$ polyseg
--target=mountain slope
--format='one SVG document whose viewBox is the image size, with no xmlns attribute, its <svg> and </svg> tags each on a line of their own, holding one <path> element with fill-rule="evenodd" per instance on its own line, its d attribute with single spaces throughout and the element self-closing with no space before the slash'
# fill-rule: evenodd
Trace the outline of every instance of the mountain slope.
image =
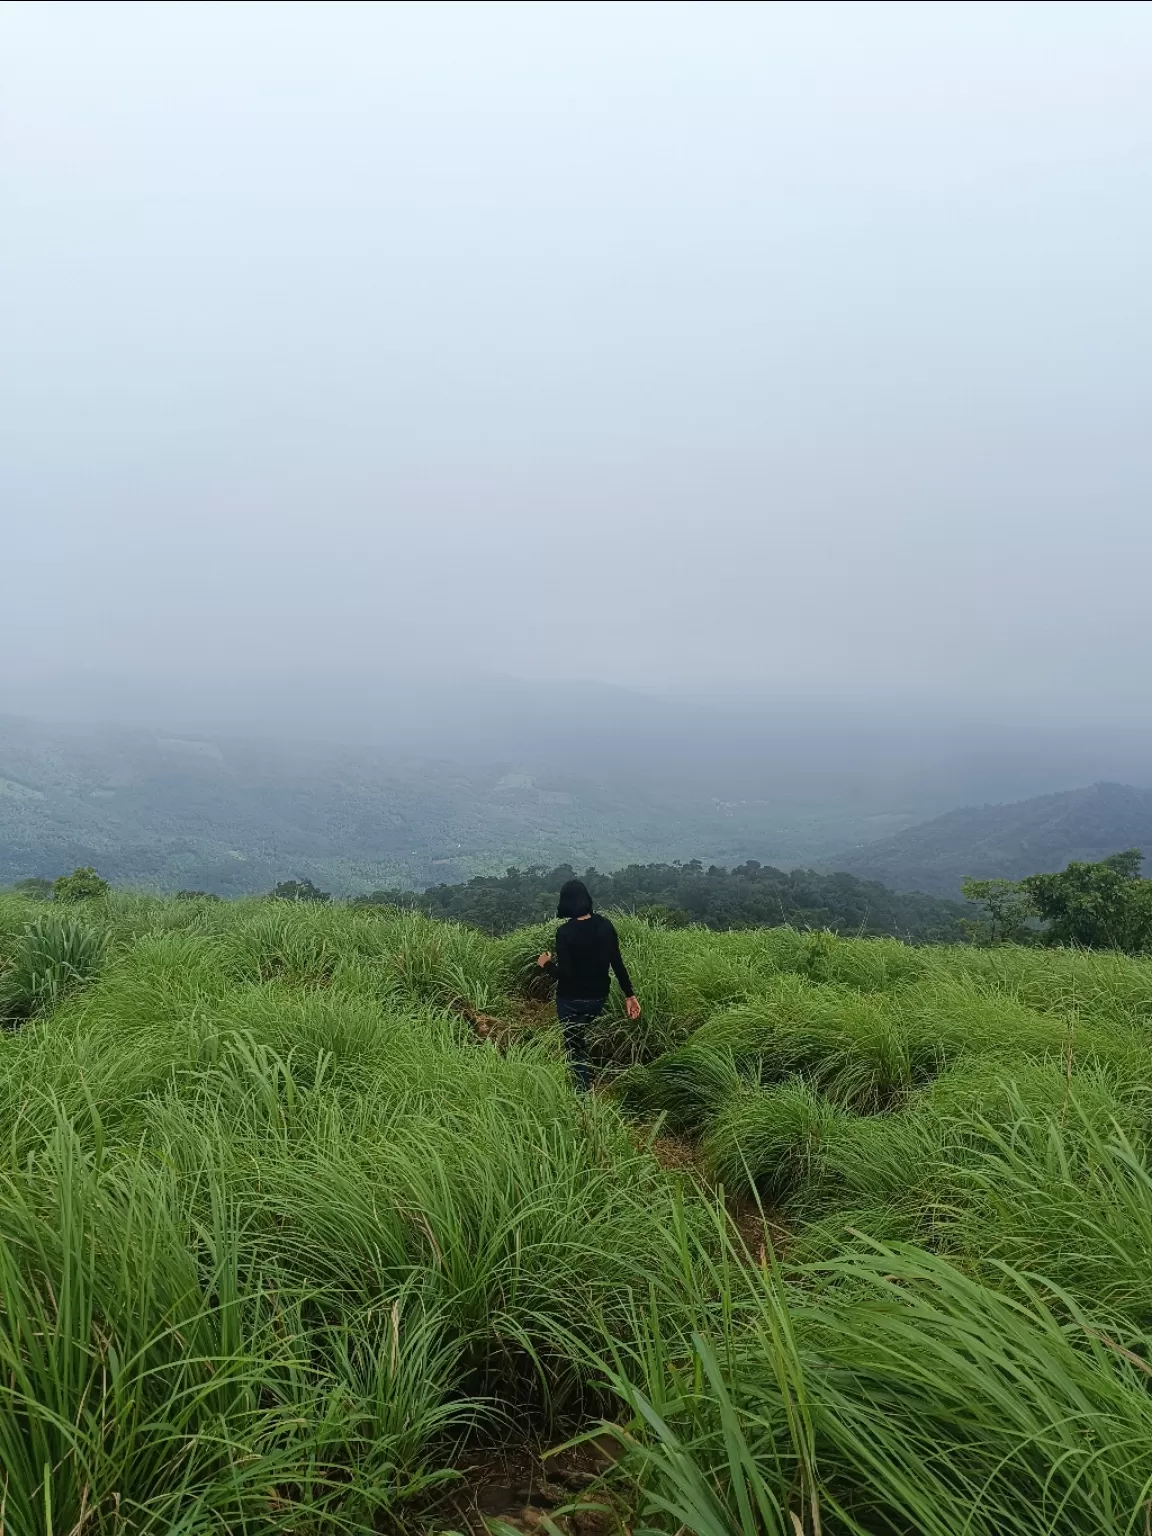
<svg viewBox="0 0 1152 1536">
<path fill-rule="evenodd" d="M 1037 797 L 1013 803 L 959 809 L 877 841 L 850 849 L 827 865 L 903 890 L 916 890 L 940 896 L 957 896 L 964 877 L 1017 879 L 1036 872 L 1060 870 L 1071 860 L 1097 860 L 1128 847 L 1142 848 L 1152 860 L 1152 789 L 1100 782 L 1090 787 Z"/>
</svg>

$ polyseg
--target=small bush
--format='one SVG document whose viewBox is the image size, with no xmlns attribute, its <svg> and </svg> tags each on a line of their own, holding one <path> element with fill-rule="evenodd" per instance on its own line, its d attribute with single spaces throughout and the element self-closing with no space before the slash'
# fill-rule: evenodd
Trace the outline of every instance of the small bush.
<svg viewBox="0 0 1152 1536">
<path fill-rule="evenodd" d="M 97 872 L 93 867 L 85 866 L 74 869 L 70 875 L 57 877 L 52 886 L 53 899 L 62 903 L 71 904 L 104 896 L 108 894 L 110 886 Z"/>
</svg>

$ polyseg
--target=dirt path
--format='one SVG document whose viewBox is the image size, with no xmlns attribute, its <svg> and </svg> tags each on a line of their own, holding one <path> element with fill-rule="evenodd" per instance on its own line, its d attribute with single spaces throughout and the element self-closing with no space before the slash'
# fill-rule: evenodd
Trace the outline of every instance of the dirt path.
<svg viewBox="0 0 1152 1536">
<path fill-rule="evenodd" d="M 605 1536 L 618 1526 L 610 1501 L 598 1485 L 612 1464 L 614 1447 L 604 1438 L 550 1454 L 546 1449 L 505 1447 L 478 1453 L 460 1465 L 464 1481 L 454 1489 L 448 1505 L 462 1530 L 479 1533 L 489 1530 L 487 1522 L 498 1522 L 524 1532 L 558 1529 L 567 1536 Z"/>
</svg>

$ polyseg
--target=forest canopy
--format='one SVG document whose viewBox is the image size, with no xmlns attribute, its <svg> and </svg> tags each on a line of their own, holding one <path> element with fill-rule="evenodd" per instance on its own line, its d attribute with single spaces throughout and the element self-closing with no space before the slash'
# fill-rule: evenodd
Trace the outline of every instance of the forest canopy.
<svg viewBox="0 0 1152 1536">
<path fill-rule="evenodd" d="M 599 907 L 633 912 L 669 926 L 697 924 L 716 930 L 785 925 L 864 935 L 895 935 L 918 942 L 952 942 L 964 940 L 965 905 L 915 893 L 899 893 L 848 874 L 821 874 L 801 868 L 788 872 L 751 860 L 730 869 L 694 862 L 633 864 L 609 875 L 590 868 L 581 874 Z M 398 906 L 468 923 L 495 935 L 554 916 L 557 892 L 564 881 L 578 873 L 571 865 L 509 869 L 501 876 L 479 876 L 461 884 L 440 884 L 424 891 L 378 890 L 357 899 L 357 904 Z"/>
</svg>

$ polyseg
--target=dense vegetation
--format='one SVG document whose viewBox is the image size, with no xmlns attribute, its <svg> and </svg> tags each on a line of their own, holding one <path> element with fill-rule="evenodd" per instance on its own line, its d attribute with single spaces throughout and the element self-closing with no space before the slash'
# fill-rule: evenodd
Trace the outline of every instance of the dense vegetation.
<svg viewBox="0 0 1152 1536">
<path fill-rule="evenodd" d="M 1004 804 L 962 808 L 835 856 L 834 866 L 903 891 L 917 890 L 948 898 L 959 896 L 964 878 L 1020 880 L 1038 871 L 1059 871 L 1069 862 L 1097 862 L 1117 849 L 1152 846 L 1152 789 L 1102 782 L 1091 787 Z"/>
<path fill-rule="evenodd" d="M 959 940 L 964 934 L 965 906 L 918 895 L 903 895 L 845 874 L 822 875 L 807 869 L 787 872 L 750 860 L 730 870 L 700 863 L 632 865 L 608 875 L 590 869 L 582 875 L 600 905 L 635 912 L 672 927 L 694 922 L 716 930 L 785 924 L 865 935 L 894 935 L 921 941 Z M 577 872 L 565 864 L 555 869 L 510 869 L 500 877 L 476 877 L 465 883 L 436 885 L 422 892 L 380 890 L 358 900 L 364 904 L 394 905 L 477 926 L 494 935 L 551 917 L 560 885 Z"/>
<path fill-rule="evenodd" d="M 581 1100 L 569 1088 L 549 1012 L 526 998 L 545 927 L 496 939 L 413 912 L 303 902 L 161 901 L 115 893 L 64 905 L 0 898 L 0 1010 L 17 1029 L 0 1038 L 0 1097 L 6 1130 L 0 1186 L 0 1437 L 5 1531 L 322 1532 L 476 1525 L 477 1492 L 502 1447 L 549 1447 L 605 1421 L 617 1448 L 590 1489 L 556 1475 L 534 1502 L 596 1499 L 628 1527 L 687 1534 L 1141 1536 L 1152 1485 L 1152 1397 L 1148 1394 L 1152 1224 L 1152 961 L 1042 947 L 920 947 L 783 928 L 721 933 L 618 922 L 646 1013 L 633 1027 L 616 997 L 598 1032 L 601 1091 Z"/>
<path fill-rule="evenodd" d="M 1073 861 L 1060 872 L 1034 874 L 1016 882 L 1004 880 L 965 880 L 964 893 L 983 908 L 984 918 L 971 926 L 975 936 L 988 942 L 1028 942 L 1119 950 L 1137 955 L 1152 949 L 1152 880 L 1141 877 L 1142 851 L 1130 849 L 1094 862 Z"/>
</svg>

